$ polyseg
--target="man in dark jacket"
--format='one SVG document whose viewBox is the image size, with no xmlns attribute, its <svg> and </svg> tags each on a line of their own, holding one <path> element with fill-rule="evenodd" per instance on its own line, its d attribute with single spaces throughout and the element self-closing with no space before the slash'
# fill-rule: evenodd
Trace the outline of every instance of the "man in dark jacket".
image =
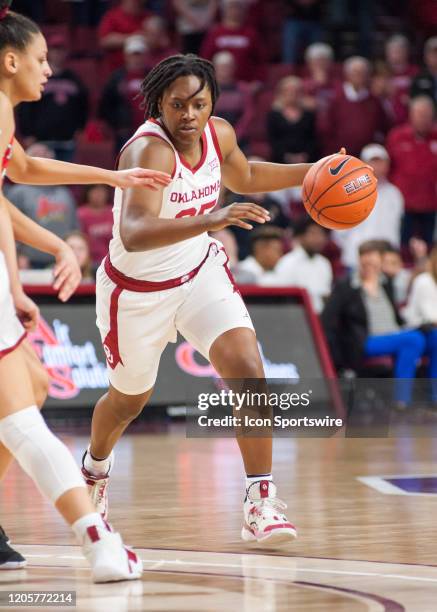
<svg viewBox="0 0 437 612">
<path fill-rule="evenodd" d="M 424 68 L 415 78 L 412 84 L 410 93 L 412 97 L 423 95 L 430 97 L 437 105 L 437 36 L 433 36 L 426 41 L 424 49 Z"/>
<path fill-rule="evenodd" d="M 402 384 L 396 385 L 395 398 L 399 405 L 406 406 L 411 402 L 412 386 L 410 380 L 415 377 L 417 363 L 425 351 L 426 339 L 419 330 L 405 330 L 401 329 L 402 321 L 394 304 L 392 289 L 382 278 L 382 258 L 379 241 L 368 241 L 361 245 L 359 251 L 359 269 L 357 275 L 339 282 L 334 288 L 321 316 L 324 329 L 335 365 L 339 369 L 352 369 L 359 372 L 366 357 L 389 355 L 394 359 L 394 378 L 405 379 Z"/>
</svg>

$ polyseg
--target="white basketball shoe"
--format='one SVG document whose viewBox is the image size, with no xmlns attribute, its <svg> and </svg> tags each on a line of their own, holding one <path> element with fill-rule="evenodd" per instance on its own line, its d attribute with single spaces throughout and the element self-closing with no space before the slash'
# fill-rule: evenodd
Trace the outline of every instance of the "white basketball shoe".
<svg viewBox="0 0 437 612">
<path fill-rule="evenodd" d="M 98 526 L 91 526 L 87 528 L 82 547 L 82 551 L 89 563 L 92 569 L 92 575 L 93 581 L 97 583 L 130 580 L 134 580 L 140 578 L 142 574 L 143 566 L 141 559 L 137 556 L 135 552 L 125 546 L 119 533 L 112 532 L 109 525 L 104 527 Z"/>
<path fill-rule="evenodd" d="M 250 485 L 246 492 L 246 498 L 244 504 L 244 514 L 245 522 L 242 529 L 241 536 L 244 541 L 249 542 L 256 542 L 263 545 L 274 546 L 285 543 L 289 543 L 297 537 L 297 531 L 294 525 L 289 522 L 287 518 L 282 512 L 287 506 L 284 502 L 276 497 L 276 486 L 272 481 L 264 480 L 260 480 Z"/>
<path fill-rule="evenodd" d="M 108 515 L 108 490 L 109 477 L 113 467 L 114 459 L 114 455 L 111 451 L 110 460 L 110 466 L 108 471 L 105 475 L 96 476 L 87 470 L 84 465 L 85 458 L 88 451 L 85 451 L 82 460 L 82 468 L 81 470 L 88 488 L 89 495 L 98 513 L 100 513 L 103 519 L 106 520 Z"/>
</svg>

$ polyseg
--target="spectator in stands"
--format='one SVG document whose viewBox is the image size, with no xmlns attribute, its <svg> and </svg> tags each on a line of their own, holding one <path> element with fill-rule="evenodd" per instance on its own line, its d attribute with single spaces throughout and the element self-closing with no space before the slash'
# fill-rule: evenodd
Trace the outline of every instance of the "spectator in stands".
<svg viewBox="0 0 437 612">
<path fill-rule="evenodd" d="M 92 269 L 92 264 L 90 254 L 90 248 L 88 239 L 86 235 L 79 231 L 75 230 L 65 235 L 64 238 L 65 242 L 70 246 L 75 254 L 82 273 L 81 284 L 94 282 L 94 277 Z"/>
<path fill-rule="evenodd" d="M 364 222 L 351 229 L 334 231 L 331 235 L 342 251 L 342 262 L 347 268 L 354 269 L 358 264 L 358 246 L 368 240 L 384 240 L 395 246 L 400 246 L 401 223 L 404 212 L 404 199 L 399 189 L 388 180 L 390 161 L 387 150 L 380 144 L 368 144 L 362 151 L 360 157 L 362 161 L 371 166 L 378 181 L 377 200 L 373 211 Z"/>
<path fill-rule="evenodd" d="M 216 73 L 216 77 L 220 87 L 220 95 L 215 105 L 214 114 L 227 120 L 234 127 L 240 148 L 246 148 L 248 143 L 247 133 L 251 122 L 255 117 L 255 113 L 253 95 L 251 88 L 245 83 L 236 80 L 236 69 L 234 56 L 228 51 L 223 51 L 218 53 L 214 56 L 213 61 Z"/>
<path fill-rule="evenodd" d="M 70 190 L 64 186 L 36 186 L 24 185 L 14 185 L 8 189 L 7 196 L 18 209 L 40 225 L 62 238 L 68 232 L 78 227 L 75 202 Z M 43 268 L 53 263 L 53 256 L 43 253 L 26 245 L 22 245 L 19 252 L 28 257 L 32 268 Z M 25 151 L 28 155 L 36 157 L 50 159 L 54 159 L 54 152 L 45 145 L 40 143 L 35 143 Z"/>
<path fill-rule="evenodd" d="M 437 105 L 437 36 L 433 36 L 426 41 L 424 49 L 424 66 L 422 70 L 415 78 L 412 84 L 410 95 L 413 97 L 424 95 L 429 96 Z"/>
<path fill-rule="evenodd" d="M 144 113 L 137 98 L 140 91 L 141 84 L 146 74 L 146 45 L 144 37 L 140 35 L 134 35 L 127 38 L 124 44 L 124 66 L 113 73 L 105 86 L 99 103 L 98 114 L 114 131 L 116 138 L 116 151 L 119 151 L 126 141 L 144 120 Z"/>
<path fill-rule="evenodd" d="M 283 28 L 283 46 L 282 61 L 285 63 L 296 64 L 301 62 L 302 58 L 302 51 L 310 44 L 321 40 L 323 36 L 323 31 L 321 26 L 322 8 L 322 4 L 321 0 L 284 0 L 286 14 L 286 18 Z"/>
<path fill-rule="evenodd" d="M 18 120 L 20 131 L 27 145 L 37 141 L 46 143 L 48 147 L 55 151 L 56 158 L 65 161 L 72 161 L 75 151 L 75 137 L 85 126 L 88 115 L 88 92 L 78 75 L 67 67 L 68 48 L 66 39 L 61 35 L 57 34 L 48 38 L 48 58 L 53 74 L 46 85 L 40 101 L 20 105 L 18 112 Z"/>
<path fill-rule="evenodd" d="M 315 160 L 317 156 L 316 147 L 315 124 L 315 114 L 311 111 L 305 109 L 303 103 L 303 88 L 301 79 L 294 76 L 282 78 L 277 86 L 275 99 L 267 118 L 267 130 L 272 152 L 272 161 L 282 163 L 307 163 Z"/>
<path fill-rule="evenodd" d="M 96 27 L 104 14 L 108 10 L 109 0 L 65 0 L 71 4 L 71 7 L 74 24 L 82 26 Z"/>
<path fill-rule="evenodd" d="M 426 351 L 429 358 L 429 364 L 428 375 L 431 380 L 432 396 L 433 409 L 437 408 L 437 245 L 433 247 L 430 254 L 428 264 L 428 270 L 417 276 L 413 282 L 408 302 L 403 312 L 403 314 L 407 322 L 411 327 L 420 328 L 424 334 L 426 339 Z"/>
<path fill-rule="evenodd" d="M 402 244 L 406 245 L 414 234 L 426 241 L 428 245 L 432 244 L 433 239 L 437 206 L 437 127 L 434 122 L 434 105 L 432 99 L 426 96 L 419 96 L 411 101 L 408 123 L 392 129 L 387 138 L 387 146 L 392 162 L 391 180 L 401 191 L 405 200 L 405 213 L 403 221 L 401 240 Z"/>
<path fill-rule="evenodd" d="M 330 45 L 323 43 L 314 43 L 305 50 L 306 74 L 303 83 L 305 98 L 305 106 L 317 112 L 326 112 L 337 90 L 341 84 L 335 72 L 334 59 L 334 52 Z"/>
<path fill-rule="evenodd" d="M 374 80 L 379 78 L 383 86 L 382 91 L 378 92 L 372 87 L 373 94 L 382 96 L 388 108 L 393 124 L 397 125 L 405 122 L 408 118 L 409 93 L 414 76 L 418 73 L 418 67 L 410 62 L 410 44 L 407 37 L 398 33 L 388 39 L 385 46 L 385 53 L 384 62 L 378 65 Z"/>
<path fill-rule="evenodd" d="M 78 217 L 80 229 L 87 237 L 89 242 L 91 259 L 94 269 L 98 267 L 108 251 L 108 247 L 112 236 L 112 230 L 113 220 L 112 207 L 109 198 L 109 191 L 106 185 L 89 185 L 85 191 L 85 202 L 78 210 Z"/>
<path fill-rule="evenodd" d="M 365 58 L 356 56 L 348 59 L 344 62 L 344 80 L 343 85 L 337 92 L 327 112 L 325 125 L 320 126 L 321 134 L 325 144 L 326 154 L 346 146 L 347 153 L 358 156 L 363 147 L 370 142 L 382 142 L 388 126 L 388 121 L 380 101 L 369 92 L 371 70 L 370 63 Z"/>
<path fill-rule="evenodd" d="M 179 50 L 171 44 L 166 19 L 156 15 L 151 17 L 144 22 L 144 34 L 147 48 L 145 68 L 147 73 L 159 62 L 168 57 L 179 53 Z"/>
<path fill-rule="evenodd" d="M 218 0 L 173 0 L 172 4 L 177 16 L 176 21 L 176 28 L 181 40 L 183 53 L 191 53 L 198 54 L 200 50 L 204 37 L 213 24 L 218 10 Z"/>
<path fill-rule="evenodd" d="M 394 360 L 394 377 L 399 380 L 395 388 L 395 400 L 398 408 L 404 408 L 411 402 L 412 390 L 411 379 L 415 377 L 417 363 L 425 351 L 425 339 L 423 334 L 416 330 L 405 330 L 401 328 L 402 320 L 397 310 L 389 287 L 382 274 L 382 260 L 379 242 L 370 240 L 361 245 L 359 251 L 359 266 L 358 273 L 337 283 L 323 311 L 321 319 L 333 359 L 337 369 L 353 370 L 359 373 L 362 369 L 366 357 L 391 355 Z"/>
<path fill-rule="evenodd" d="M 320 254 L 325 247 L 328 240 L 327 231 L 308 217 L 304 217 L 296 223 L 294 230 L 295 245 L 292 251 L 281 258 L 276 266 L 272 276 L 268 280 L 269 286 L 294 286 L 303 288 L 307 290 L 311 299 L 314 310 L 318 313 L 322 311 L 324 302 L 330 294 L 333 275 L 330 261 Z"/>
<path fill-rule="evenodd" d="M 394 300 L 397 306 L 405 304 L 412 281 L 419 274 L 425 272 L 427 261 L 427 246 L 425 242 L 413 237 L 410 241 L 410 249 L 413 259 L 413 266 L 408 268 L 404 267 L 400 249 L 385 241 L 381 241 L 382 257 L 382 270 L 392 288 Z"/>
<path fill-rule="evenodd" d="M 255 29 L 248 25 L 246 20 L 247 14 L 248 0 L 222 0 L 222 18 L 220 23 L 210 29 L 203 42 L 201 49 L 201 56 L 211 60 L 217 52 L 227 50 L 233 54 L 237 68 L 237 79 L 244 81 L 255 81 L 261 78 L 264 60 L 262 53 L 263 45 Z"/>
<path fill-rule="evenodd" d="M 144 34 L 143 30 L 145 22 L 152 14 L 150 11 L 144 9 L 144 4 L 143 0 L 121 0 L 120 4 L 109 10 L 104 16 L 100 23 L 98 33 L 101 47 L 105 51 L 108 67 L 111 71 L 120 68 L 123 64 L 123 54 L 124 44 L 127 38 L 133 34 Z"/>
<path fill-rule="evenodd" d="M 252 232 L 250 241 L 251 247 L 250 252 L 252 253 L 242 261 L 232 270 L 238 284 L 244 284 L 269 285 L 276 265 L 282 256 L 284 251 L 283 244 L 283 233 L 281 229 L 271 225 L 259 227 Z"/>
</svg>

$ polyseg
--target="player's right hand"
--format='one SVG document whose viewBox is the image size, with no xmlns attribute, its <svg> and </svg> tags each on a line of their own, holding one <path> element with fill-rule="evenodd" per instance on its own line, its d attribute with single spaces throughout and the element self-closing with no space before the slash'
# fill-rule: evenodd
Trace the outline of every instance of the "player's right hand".
<svg viewBox="0 0 437 612">
<path fill-rule="evenodd" d="M 13 293 L 13 300 L 18 319 L 19 319 L 26 331 L 35 331 L 39 318 L 39 307 L 20 289 Z"/>
<path fill-rule="evenodd" d="M 270 215 L 268 211 L 259 205 L 252 203 L 234 203 L 210 214 L 210 220 L 212 223 L 208 230 L 213 231 L 217 231 L 232 225 L 240 227 L 249 230 L 253 229 L 253 225 L 244 221 L 247 220 L 256 222 L 262 224 L 270 220 Z"/>
</svg>

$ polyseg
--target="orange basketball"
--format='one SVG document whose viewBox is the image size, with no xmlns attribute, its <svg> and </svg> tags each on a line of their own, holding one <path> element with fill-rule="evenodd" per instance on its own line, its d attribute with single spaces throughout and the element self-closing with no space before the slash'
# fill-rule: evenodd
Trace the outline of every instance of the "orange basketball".
<svg viewBox="0 0 437 612">
<path fill-rule="evenodd" d="M 333 154 L 320 160 L 314 164 L 305 177 L 302 188 L 302 196 L 304 205 L 309 215 L 319 224 L 330 229 L 349 229 L 364 221 L 373 210 L 377 197 L 377 180 L 373 173 L 372 168 L 359 159 L 349 155 Z"/>
</svg>

